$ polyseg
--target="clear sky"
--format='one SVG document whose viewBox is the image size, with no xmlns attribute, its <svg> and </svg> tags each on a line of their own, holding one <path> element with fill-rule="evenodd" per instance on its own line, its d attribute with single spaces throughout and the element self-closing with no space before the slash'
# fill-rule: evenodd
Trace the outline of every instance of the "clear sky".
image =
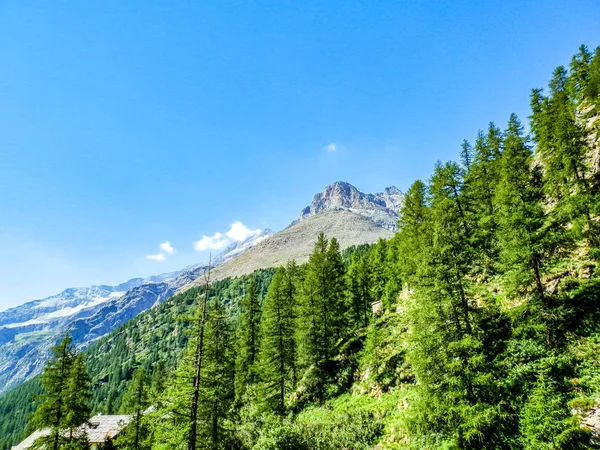
<svg viewBox="0 0 600 450">
<path fill-rule="evenodd" d="M 526 121 L 530 88 L 545 86 L 555 65 L 567 64 L 582 42 L 592 48 L 600 44 L 600 4 L 597 0 L 545 1 L 283 1 L 47 1 L 6 1 L 0 3 L 0 309 L 59 292 L 66 287 L 118 283 L 133 277 L 161 273 L 206 260 L 207 252 L 194 249 L 193 243 L 229 230 L 239 220 L 229 239 L 243 236 L 245 229 L 284 228 L 322 187 L 337 180 L 349 181 L 364 192 L 376 192 L 391 184 L 405 190 L 415 178 L 427 178 L 435 161 L 455 158 L 463 138 L 471 139 L 492 120 L 503 127 L 512 111 Z"/>
</svg>

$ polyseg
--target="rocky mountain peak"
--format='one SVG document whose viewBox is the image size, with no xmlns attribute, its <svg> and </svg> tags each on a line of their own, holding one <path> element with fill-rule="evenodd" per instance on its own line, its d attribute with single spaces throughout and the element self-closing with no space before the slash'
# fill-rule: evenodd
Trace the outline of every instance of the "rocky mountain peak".
<svg viewBox="0 0 600 450">
<path fill-rule="evenodd" d="M 394 186 L 385 188 L 383 192 L 374 194 L 366 194 L 361 192 L 350 183 L 342 181 L 338 181 L 325 188 L 322 192 L 315 195 L 310 205 L 303 209 L 296 223 L 324 211 L 339 210 L 345 210 L 371 218 L 377 225 L 390 230 L 395 230 L 397 221 L 399 217 L 399 212 L 403 202 L 403 193 Z"/>
</svg>

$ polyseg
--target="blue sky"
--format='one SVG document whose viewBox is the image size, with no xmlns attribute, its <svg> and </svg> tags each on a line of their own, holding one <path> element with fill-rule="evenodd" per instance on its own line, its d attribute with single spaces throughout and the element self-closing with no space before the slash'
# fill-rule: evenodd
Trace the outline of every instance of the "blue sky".
<svg viewBox="0 0 600 450">
<path fill-rule="evenodd" d="M 599 46 L 600 3 L 596 0 L 550 1 L 312 1 L 159 2 L 133 1 L 74 2 L 5 1 L 0 6 L 0 178 L 0 309 L 55 293 L 70 286 L 119 283 L 128 279 L 177 269 L 208 258 L 192 246 L 204 236 L 227 232 L 239 220 L 249 229 L 282 229 L 326 184 L 345 179 L 364 192 L 376 192 L 391 184 L 405 190 L 415 178 L 427 178 L 435 161 L 454 158 L 464 137 L 470 139 L 491 120 L 503 127 L 512 111 L 526 121 L 530 88 L 545 86 L 555 65 L 567 64 L 579 45 Z M 245 234 L 238 224 L 230 238 Z"/>
</svg>

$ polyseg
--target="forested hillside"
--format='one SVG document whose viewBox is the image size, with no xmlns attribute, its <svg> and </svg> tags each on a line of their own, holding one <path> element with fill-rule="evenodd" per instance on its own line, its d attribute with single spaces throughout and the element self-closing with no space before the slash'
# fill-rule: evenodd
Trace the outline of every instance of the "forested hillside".
<svg viewBox="0 0 600 450">
<path fill-rule="evenodd" d="M 557 67 L 546 90 L 533 90 L 531 97 L 530 135 L 514 113 L 501 127 L 491 123 L 472 142 L 463 141 L 459 161 L 437 162 L 430 179 L 414 181 L 404 199 L 398 231 L 390 240 L 341 252 L 335 236 L 318 235 L 308 263 L 281 267 L 188 290 L 121 327 L 86 352 L 87 367 L 93 381 L 92 404 L 95 411 L 132 413 L 152 404 L 151 412 L 137 419 L 144 435 L 135 448 L 286 449 L 584 449 L 600 446 L 600 430 L 591 428 L 600 399 L 600 277 L 597 270 L 600 251 L 600 48 L 592 53 L 582 46 L 567 68 Z M 34 381 L 0 398 L 0 429 L 12 434 L 0 443 L 5 446 L 21 433 L 24 414 L 36 408 L 26 395 L 40 390 Z M 130 431 L 113 445 L 133 449 Z M 149 402 L 130 402 L 135 393 Z M 139 383 L 147 373 L 152 382 Z"/>
</svg>

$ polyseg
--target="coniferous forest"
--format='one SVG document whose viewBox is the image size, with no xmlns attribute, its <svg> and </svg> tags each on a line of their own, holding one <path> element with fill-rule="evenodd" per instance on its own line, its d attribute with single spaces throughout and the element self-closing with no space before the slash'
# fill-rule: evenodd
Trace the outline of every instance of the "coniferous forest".
<svg viewBox="0 0 600 450">
<path fill-rule="evenodd" d="M 144 313 L 77 355 L 67 335 L 56 348 L 43 374 L 0 398 L 0 448 L 7 448 L 38 427 L 51 427 L 47 448 L 89 448 L 85 439 L 64 437 L 93 412 L 132 414 L 132 423 L 107 448 L 140 449 L 517 449 L 584 449 L 600 447 L 600 438 L 581 423 L 600 404 L 600 75 L 600 47 L 592 52 L 582 45 L 568 65 L 556 68 L 546 89 L 532 90 L 530 118 L 509 117 L 504 124 L 490 124 L 460 146 L 457 161 L 437 162 L 428 180 L 416 180 L 407 191 L 398 231 L 392 239 L 341 251 L 335 236 L 318 235 L 309 261 L 211 283 L 189 290 Z"/>
</svg>

